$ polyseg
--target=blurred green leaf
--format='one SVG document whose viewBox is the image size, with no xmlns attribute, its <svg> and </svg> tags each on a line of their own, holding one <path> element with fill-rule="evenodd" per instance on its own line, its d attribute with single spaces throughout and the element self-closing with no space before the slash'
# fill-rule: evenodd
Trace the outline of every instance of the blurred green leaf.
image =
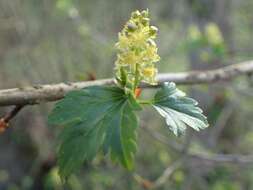
<svg viewBox="0 0 253 190">
<path fill-rule="evenodd" d="M 225 181 L 220 181 L 216 182 L 212 189 L 215 190 L 239 190 L 241 189 L 239 184 L 235 183 L 237 182 Z"/>
<path fill-rule="evenodd" d="M 57 0 L 56 5 L 57 8 L 63 11 L 66 11 L 70 9 L 73 5 L 73 4 L 72 0 Z"/>
</svg>

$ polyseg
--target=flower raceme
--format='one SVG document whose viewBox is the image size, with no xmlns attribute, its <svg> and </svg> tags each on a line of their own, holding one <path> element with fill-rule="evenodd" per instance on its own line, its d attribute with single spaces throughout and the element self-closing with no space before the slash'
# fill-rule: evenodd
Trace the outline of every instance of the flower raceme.
<svg viewBox="0 0 253 190">
<path fill-rule="evenodd" d="M 157 70 L 154 64 L 160 60 L 160 58 L 157 52 L 157 48 L 156 44 L 154 40 L 156 37 L 158 29 L 154 26 L 150 26 L 150 22 L 148 10 L 141 11 L 143 12 L 137 11 L 133 12 L 129 21 L 125 25 L 123 29 L 118 35 L 119 41 L 115 44 L 118 51 L 117 59 L 115 63 L 116 75 L 118 80 L 123 81 L 128 83 L 133 90 L 138 87 L 138 84 L 142 81 L 151 84 L 156 84 L 155 77 L 157 73 Z"/>
</svg>

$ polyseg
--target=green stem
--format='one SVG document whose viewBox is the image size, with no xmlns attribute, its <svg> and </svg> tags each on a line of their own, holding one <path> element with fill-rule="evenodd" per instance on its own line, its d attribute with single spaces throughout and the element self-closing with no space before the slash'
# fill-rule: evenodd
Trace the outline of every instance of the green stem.
<svg viewBox="0 0 253 190">
<path fill-rule="evenodd" d="M 134 93 L 137 87 L 138 87 L 139 79 L 139 73 L 138 64 L 136 64 L 135 67 L 135 75 L 134 86 L 133 91 Z"/>
<path fill-rule="evenodd" d="M 139 104 L 148 105 L 152 105 L 153 103 L 153 101 L 151 100 L 137 100 Z"/>
</svg>

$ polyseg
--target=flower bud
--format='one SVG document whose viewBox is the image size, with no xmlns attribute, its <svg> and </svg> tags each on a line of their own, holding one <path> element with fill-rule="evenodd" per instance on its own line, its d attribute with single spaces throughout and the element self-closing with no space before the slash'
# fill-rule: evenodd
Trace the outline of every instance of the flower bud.
<svg viewBox="0 0 253 190">
<path fill-rule="evenodd" d="M 147 41 L 149 45 L 154 46 L 156 46 L 156 44 L 153 39 L 148 39 L 148 41 Z"/>
<path fill-rule="evenodd" d="M 149 18 L 142 18 L 141 23 L 145 26 L 147 26 L 149 24 L 150 20 Z"/>
<path fill-rule="evenodd" d="M 152 37 L 156 36 L 157 32 L 158 32 L 158 28 L 154 26 L 151 26 L 150 29 L 150 33 L 149 31 L 150 37 Z"/>
<path fill-rule="evenodd" d="M 138 10 L 132 13 L 132 18 L 135 19 L 141 16 L 141 14 Z"/>
<path fill-rule="evenodd" d="M 148 16 L 148 10 L 143 10 L 141 13 L 141 15 L 145 18 L 149 17 Z"/>
<path fill-rule="evenodd" d="M 128 22 L 130 23 L 127 23 L 127 30 L 130 32 L 132 32 L 136 30 L 137 28 L 136 24 L 132 22 Z"/>
</svg>

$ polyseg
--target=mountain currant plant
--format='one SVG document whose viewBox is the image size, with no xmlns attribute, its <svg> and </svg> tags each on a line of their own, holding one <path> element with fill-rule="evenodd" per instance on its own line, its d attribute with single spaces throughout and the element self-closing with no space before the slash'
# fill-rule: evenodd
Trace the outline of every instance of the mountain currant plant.
<svg viewBox="0 0 253 190">
<path fill-rule="evenodd" d="M 198 131 L 207 127 L 208 123 L 206 117 L 202 114 L 202 110 L 197 105 L 198 103 L 194 100 L 185 96 L 185 93 L 178 89 L 173 82 L 163 83 L 151 100 L 144 100 L 140 99 L 139 95 L 141 91 L 140 87 L 140 83 L 146 83 L 150 85 L 157 85 L 156 79 L 157 69 L 155 65 L 160 59 L 155 41 L 158 29 L 150 24 L 149 14 L 147 10 L 133 12 L 130 19 L 126 24 L 118 36 L 119 40 L 115 45 L 118 53 L 115 65 L 115 72 L 116 84 L 113 86 L 94 86 L 70 92 L 66 94 L 65 98 L 58 102 L 49 116 L 49 123 L 53 125 L 64 126 L 60 136 L 60 142 L 57 155 L 60 176 L 64 179 L 76 170 L 82 166 L 85 161 L 91 161 L 96 155 L 99 152 L 110 155 L 112 161 L 119 163 L 124 167 L 128 169 L 133 169 L 134 165 L 134 156 L 137 150 L 137 139 L 138 119 L 136 114 L 147 106 L 151 106 L 165 119 L 169 129 L 176 135 L 182 134 L 188 126 Z"/>
</svg>

